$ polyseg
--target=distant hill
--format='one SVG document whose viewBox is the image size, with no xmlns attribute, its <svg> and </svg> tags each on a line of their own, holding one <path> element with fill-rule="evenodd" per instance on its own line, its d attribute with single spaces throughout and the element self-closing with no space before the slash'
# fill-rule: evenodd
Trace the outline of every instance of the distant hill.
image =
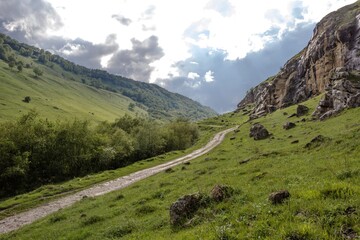
<svg viewBox="0 0 360 240">
<path fill-rule="evenodd" d="M 46 51 L 17 41 L 5 35 L 0 33 L 0 121 L 14 119 L 23 113 L 31 109 L 35 109 L 45 116 L 51 119 L 70 118 L 92 119 L 98 121 L 107 120 L 111 121 L 125 114 L 141 116 L 148 116 L 155 119 L 168 120 L 179 118 L 184 118 L 195 120 L 215 116 L 216 112 L 210 108 L 179 94 L 170 92 L 154 84 L 145 83 L 110 74 L 106 71 L 87 68 L 73 63 L 59 56 Z"/>
</svg>

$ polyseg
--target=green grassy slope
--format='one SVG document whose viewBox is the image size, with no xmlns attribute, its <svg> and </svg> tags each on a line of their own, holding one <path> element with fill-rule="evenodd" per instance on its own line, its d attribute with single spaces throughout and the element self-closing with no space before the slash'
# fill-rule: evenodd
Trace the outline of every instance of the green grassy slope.
<svg viewBox="0 0 360 240">
<path fill-rule="evenodd" d="M 80 118 L 88 118 L 90 113 L 90 119 L 103 120 L 111 120 L 129 111 L 128 107 L 130 103 L 136 107 L 131 115 L 147 113 L 152 118 L 163 120 L 170 120 L 181 117 L 196 120 L 216 116 L 216 112 L 208 107 L 203 106 L 199 103 L 179 94 L 170 92 L 154 84 L 145 83 L 110 74 L 103 70 L 91 69 L 77 65 L 57 55 L 16 41 L 5 35 L 0 33 L 0 101 L 1 110 L 6 109 L 2 114 L 0 120 L 4 118 L 14 119 L 19 112 L 37 104 L 39 109 L 46 112 L 55 119 L 58 115 L 67 117 L 76 115 Z M 34 78 L 33 68 L 39 67 L 44 73 L 39 79 Z M 34 101 L 27 105 L 19 103 L 25 96 L 31 96 Z M 23 70 L 19 73 L 16 66 L 22 61 Z M 15 67 L 11 70 L 7 63 L 13 63 Z"/>
<path fill-rule="evenodd" d="M 128 98 L 122 95 L 89 86 L 63 77 L 50 68 L 42 66 L 44 73 L 41 77 L 35 78 L 32 69 L 26 69 L 25 67 L 21 73 L 15 70 L 10 70 L 6 63 L 0 60 L 0 121 L 13 120 L 32 109 L 36 109 L 45 117 L 54 120 L 66 118 L 71 119 L 75 118 L 102 121 L 106 120 L 111 121 L 122 116 L 126 113 L 132 115 L 147 116 L 147 111 L 137 107 L 132 111 L 128 110 L 129 103 L 136 103 Z M 31 97 L 30 103 L 26 103 L 22 101 L 26 95 Z"/>
<path fill-rule="evenodd" d="M 360 126 L 358 122 L 360 108 L 346 110 L 340 115 L 323 122 L 309 120 L 312 116 L 306 115 L 304 123 L 297 117 L 288 119 L 288 115 L 295 112 L 295 105 L 251 122 L 244 123 L 248 118 L 240 113 L 230 114 L 204 121 L 202 125 L 229 125 L 242 124 L 239 132 L 230 133 L 219 147 L 204 156 L 192 161 L 190 165 L 179 166 L 139 182 L 125 189 L 96 198 L 87 198 L 68 209 L 63 210 L 15 232 L 1 236 L 0 239 L 191 239 L 343 239 L 352 235 L 360 236 Z M 184 228 L 174 229 L 170 226 L 169 215 L 170 204 L 183 195 L 198 192 L 208 194 L 215 184 L 226 184 L 235 189 L 235 193 L 228 199 L 219 203 L 211 202 L 207 207 L 201 207 Z M 260 122 L 272 133 L 272 137 L 266 140 L 256 141 L 249 137 L 250 124 Z M 268 200 L 269 193 L 286 188 L 291 194 L 290 200 L 280 205 L 272 206 Z M 325 137 L 325 141 L 305 147 L 312 139 L 320 134 Z M 287 121 L 294 121 L 298 126 L 289 130 L 283 130 L 282 125 Z M 304 103 L 313 111 L 319 99 L 313 99 Z M 243 159 L 251 159 L 246 164 L 239 164 Z"/>
</svg>

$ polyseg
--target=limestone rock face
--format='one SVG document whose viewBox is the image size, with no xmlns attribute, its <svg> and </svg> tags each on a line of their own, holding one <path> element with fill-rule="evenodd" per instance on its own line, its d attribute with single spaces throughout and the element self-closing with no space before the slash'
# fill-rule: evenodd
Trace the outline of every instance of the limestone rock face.
<svg viewBox="0 0 360 240">
<path fill-rule="evenodd" d="M 321 93 L 326 92 L 324 99 L 319 104 L 320 108 L 316 111 L 315 115 L 320 117 L 330 115 L 346 107 L 353 106 L 359 106 L 360 99 L 359 83 L 360 85 L 360 2 L 356 2 L 329 14 L 320 21 L 316 26 L 314 30 L 313 36 L 307 46 L 299 53 L 287 62 L 283 66 L 278 74 L 272 77 L 250 90 L 243 100 L 238 105 L 238 109 L 242 109 L 248 104 L 254 104 L 254 109 L 251 116 L 252 119 L 259 117 L 278 109 L 302 102 Z"/>
</svg>

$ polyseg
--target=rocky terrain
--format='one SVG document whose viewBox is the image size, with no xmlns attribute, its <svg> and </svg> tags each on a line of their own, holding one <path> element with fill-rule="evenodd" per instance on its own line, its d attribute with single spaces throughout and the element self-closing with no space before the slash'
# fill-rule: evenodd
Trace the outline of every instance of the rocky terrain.
<svg viewBox="0 0 360 240">
<path fill-rule="evenodd" d="M 302 102 L 310 98 L 320 94 L 325 93 L 313 115 L 319 118 L 324 119 L 348 107 L 356 107 L 360 106 L 360 3 L 356 2 L 329 14 L 325 17 L 316 25 L 312 38 L 303 50 L 287 62 L 275 76 L 269 78 L 257 86 L 250 90 L 243 100 L 238 105 L 238 109 L 242 109 L 249 104 L 253 104 L 254 108 L 251 114 L 251 118 L 256 118 L 272 112 L 278 109 Z"/>
</svg>

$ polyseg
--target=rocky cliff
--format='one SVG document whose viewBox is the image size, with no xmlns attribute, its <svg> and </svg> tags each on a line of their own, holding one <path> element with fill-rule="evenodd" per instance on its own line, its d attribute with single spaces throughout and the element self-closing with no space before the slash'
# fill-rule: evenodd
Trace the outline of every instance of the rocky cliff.
<svg viewBox="0 0 360 240">
<path fill-rule="evenodd" d="M 360 1 L 359 1 L 329 14 L 320 21 L 316 26 L 314 30 L 313 36 L 306 47 L 283 66 L 278 74 L 268 79 L 249 91 L 245 97 L 238 105 L 238 109 L 242 109 L 249 104 L 254 104 L 254 109 L 252 113 L 253 118 L 261 116 L 280 108 L 299 103 L 317 95 L 326 92 L 314 115 L 322 119 L 340 111 L 347 107 L 356 107 L 360 105 Z"/>
</svg>

